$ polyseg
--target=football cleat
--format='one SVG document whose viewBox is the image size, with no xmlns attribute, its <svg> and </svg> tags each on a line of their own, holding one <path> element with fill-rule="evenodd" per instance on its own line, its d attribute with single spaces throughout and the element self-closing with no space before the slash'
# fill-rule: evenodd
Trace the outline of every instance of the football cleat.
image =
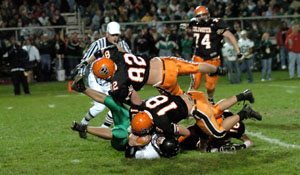
<svg viewBox="0 0 300 175">
<path fill-rule="evenodd" d="M 250 89 L 246 89 L 243 93 L 244 97 L 244 100 L 248 100 L 250 103 L 254 103 L 255 100 L 252 92 Z"/>
<path fill-rule="evenodd" d="M 259 120 L 262 120 L 262 116 L 257 112 L 253 110 L 250 106 L 251 105 L 245 104 L 242 110 L 241 111 L 241 112 L 245 112 L 246 113 L 246 117 L 245 117 L 246 119 L 251 118 Z"/>
<path fill-rule="evenodd" d="M 79 133 L 80 138 L 86 139 L 87 137 L 87 125 L 84 125 L 75 121 L 74 122 L 73 120 L 71 129 L 75 131 L 78 131 Z"/>
</svg>

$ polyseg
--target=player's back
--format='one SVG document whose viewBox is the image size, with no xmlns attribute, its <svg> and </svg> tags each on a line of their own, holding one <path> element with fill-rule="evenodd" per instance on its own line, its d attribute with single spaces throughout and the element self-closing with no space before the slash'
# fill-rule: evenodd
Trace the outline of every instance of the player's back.
<svg viewBox="0 0 300 175">
<path fill-rule="evenodd" d="M 177 123 L 182 120 L 187 118 L 188 116 L 188 111 L 187 106 L 180 96 L 164 95 L 158 95 L 152 97 L 145 101 L 144 105 L 147 110 L 152 114 L 154 122 L 160 122 L 161 117 L 162 118 L 167 118 L 168 122 L 173 123 Z"/>
</svg>

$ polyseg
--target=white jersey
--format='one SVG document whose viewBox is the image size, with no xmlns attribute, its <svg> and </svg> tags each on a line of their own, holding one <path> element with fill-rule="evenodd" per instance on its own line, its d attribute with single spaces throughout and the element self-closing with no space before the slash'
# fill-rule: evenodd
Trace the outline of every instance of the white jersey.
<svg viewBox="0 0 300 175">
<path fill-rule="evenodd" d="M 158 135 L 154 134 L 151 139 L 150 143 L 143 148 L 144 149 L 138 150 L 135 154 L 135 158 L 138 159 L 151 159 L 160 158 L 160 155 L 157 150 L 159 149 L 156 142 L 157 138 L 157 136 Z"/>
<path fill-rule="evenodd" d="M 236 53 L 234 48 L 233 45 L 227 42 L 223 45 L 222 51 L 222 55 L 225 57 L 227 57 L 228 61 L 235 61 L 236 59 Z"/>
<path fill-rule="evenodd" d="M 113 44 L 109 43 L 106 37 L 103 37 L 95 41 L 90 45 L 88 49 L 84 55 L 83 59 L 80 61 L 85 61 L 89 59 L 94 53 L 109 46 Z M 131 51 L 128 45 L 124 40 L 120 40 L 118 43 L 125 51 L 131 53 Z M 98 78 L 96 78 L 97 83 L 101 86 L 109 86 L 110 84 L 110 83 L 102 79 Z M 88 70 L 89 71 L 92 73 L 92 70 L 91 72 L 93 62 Z"/>
<path fill-rule="evenodd" d="M 247 38 L 246 39 L 240 38 L 238 41 L 238 45 L 240 49 L 241 54 L 245 54 L 245 53 L 249 52 L 249 49 L 254 47 L 254 42 Z M 252 56 L 252 54 L 249 54 L 251 55 L 245 57 L 247 60 L 247 58 L 251 58 Z"/>
<path fill-rule="evenodd" d="M 31 45 L 24 45 L 22 48 L 27 51 L 29 56 L 29 60 L 30 62 L 35 61 L 39 61 L 40 59 L 40 55 L 39 51 L 35 46 Z"/>
</svg>

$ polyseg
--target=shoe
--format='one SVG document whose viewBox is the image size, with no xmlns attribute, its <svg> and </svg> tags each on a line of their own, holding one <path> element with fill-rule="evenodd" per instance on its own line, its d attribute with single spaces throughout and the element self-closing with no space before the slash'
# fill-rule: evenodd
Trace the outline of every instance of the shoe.
<svg viewBox="0 0 300 175">
<path fill-rule="evenodd" d="M 84 125 L 75 121 L 73 121 L 71 129 L 75 131 L 78 131 L 79 133 L 80 138 L 86 139 L 87 137 L 87 125 Z"/>
<path fill-rule="evenodd" d="M 246 113 L 246 117 L 245 117 L 246 119 L 251 118 L 259 120 L 262 120 L 262 116 L 257 112 L 253 110 L 250 106 L 251 105 L 245 104 L 242 110 L 241 111 L 241 112 L 245 112 Z"/>
<path fill-rule="evenodd" d="M 268 77 L 268 81 L 271 81 L 273 79 L 269 78 Z"/>
<path fill-rule="evenodd" d="M 286 68 L 286 65 L 282 65 L 281 68 L 283 70 L 287 69 Z"/>
<path fill-rule="evenodd" d="M 262 82 L 266 81 L 264 80 L 266 79 L 261 79 Z"/>
<path fill-rule="evenodd" d="M 243 93 L 244 97 L 244 100 L 248 100 L 250 103 L 254 103 L 255 100 L 252 92 L 250 89 L 246 89 Z"/>
<path fill-rule="evenodd" d="M 208 98 L 208 101 L 213 105 L 215 105 L 214 99 L 212 98 Z"/>
</svg>

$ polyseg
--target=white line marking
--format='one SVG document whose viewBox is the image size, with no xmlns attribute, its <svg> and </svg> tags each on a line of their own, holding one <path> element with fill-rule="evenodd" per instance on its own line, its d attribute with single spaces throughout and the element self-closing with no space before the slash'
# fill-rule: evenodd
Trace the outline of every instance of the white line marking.
<svg viewBox="0 0 300 175">
<path fill-rule="evenodd" d="M 274 84 L 270 84 L 267 86 L 279 87 L 290 88 L 294 88 L 295 89 L 300 87 L 297 86 L 290 86 L 286 85 Z"/>
<path fill-rule="evenodd" d="M 48 107 L 51 108 L 55 108 L 55 104 L 49 104 Z"/>
<path fill-rule="evenodd" d="M 281 146 L 281 147 L 290 148 L 300 149 L 300 145 L 297 145 L 285 143 L 277 139 L 275 139 L 269 138 L 265 136 L 260 133 L 258 133 L 246 131 L 246 134 L 251 136 L 256 137 L 269 143 L 275 144 Z"/>
<path fill-rule="evenodd" d="M 54 97 L 69 97 L 71 95 L 57 95 Z"/>
</svg>

